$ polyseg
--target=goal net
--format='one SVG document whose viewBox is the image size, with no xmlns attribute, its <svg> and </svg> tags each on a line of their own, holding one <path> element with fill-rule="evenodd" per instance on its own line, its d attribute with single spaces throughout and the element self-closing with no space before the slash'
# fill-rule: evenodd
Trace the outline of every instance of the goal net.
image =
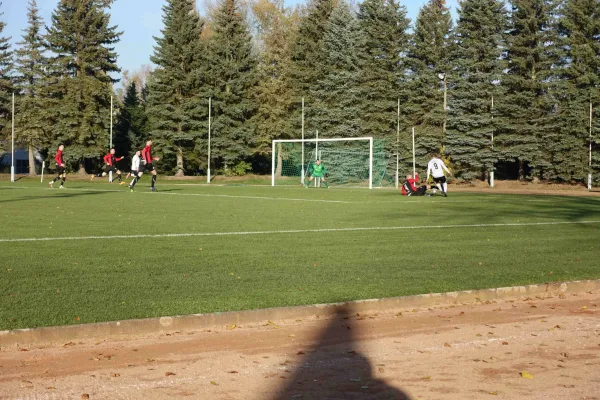
<svg viewBox="0 0 600 400">
<path fill-rule="evenodd" d="M 317 159 L 321 160 L 329 175 L 325 178 L 331 186 L 362 187 L 370 189 L 385 178 L 388 160 L 384 156 L 382 143 L 374 141 L 372 137 L 362 138 L 311 139 L 299 140 L 274 140 L 272 154 L 272 186 L 279 185 L 296 185 L 308 182 L 310 167 Z M 320 183 L 315 179 L 311 184 L 315 186 Z"/>
</svg>

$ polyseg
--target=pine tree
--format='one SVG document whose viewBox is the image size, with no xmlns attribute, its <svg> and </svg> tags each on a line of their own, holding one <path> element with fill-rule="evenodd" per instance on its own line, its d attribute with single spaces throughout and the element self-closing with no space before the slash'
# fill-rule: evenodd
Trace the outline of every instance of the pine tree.
<svg viewBox="0 0 600 400">
<path fill-rule="evenodd" d="M 43 93 L 47 100 L 47 107 L 51 110 L 52 150 L 61 142 L 68 148 L 65 152 L 67 163 L 78 162 L 80 174 L 85 174 L 85 159 L 97 159 L 99 155 L 105 154 L 109 146 L 110 100 L 112 93 L 112 84 L 116 82 L 109 74 L 120 71 L 116 63 L 116 54 L 112 45 L 118 41 L 120 34 L 115 26 L 110 26 L 110 16 L 106 11 L 113 0 L 61 0 L 52 15 L 52 26 L 47 29 L 46 41 L 49 49 L 53 54 L 49 61 L 49 78 Z"/>
<path fill-rule="evenodd" d="M 543 176 L 550 165 L 544 161 L 543 152 L 548 143 L 557 139 L 552 136 L 558 130 L 554 123 L 554 110 L 555 102 L 550 91 L 552 79 L 554 74 L 553 67 L 558 62 L 556 45 L 558 38 L 555 20 L 558 2 L 554 0 L 512 0 L 511 20 L 507 38 L 507 70 L 502 79 L 504 94 L 497 102 L 497 111 L 499 128 L 495 140 L 495 145 L 499 152 L 501 158 L 510 162 L 518 160 L 520 180 L 526 178 L 529 168 L 536 168 L 531 171 L 531 176 Z"/>
<path fill-rule="evenodd" d="M 117 154 L 127 154 L 131 155 L 144 147 L 144 143 L 147 138 L 147 128 L 148 120 L 143 102 L 138 96 L 138 90 L 136 82 L 132 81 L 126 89 L 125 95 L 115 128 L 115 136 L 113 142 Z"/>
<path fill-rule="evenodd" d="M 257 108 L 254 92 L 257 82 L 257 62 L 252 45 L 252 41 L 245 18 L 245 11 L 241 9 L 238 0 L 222 0 L 214 16 L 214 31 L 210 41 L 210 53 L 212 65 L 211 76 L 213 83 L 213 107 L 214 113 L 213 134 L 211 145 L 211 151 L 217 166 L 223 166 L 226 171 L 237 166 L 242 162 L 249 160 L 257 146 L 255 132 L 252 121 Z"/>
<path fill-rule="evenodd" d="M 324 39 L 327 23 L 332 12 L 336 6 L 337 1 L 333 0 L 310 0 L 307 6 L 305 13 L 301 19 L 296 40 L 292 49 L 292 62 L 290 72 L 294 83 L 294 87 L 297 97 L 308 96 L 312 87 L 322 78 L 323 74 L 322 70 L 325 52 L 324 47 Z M 307 99 L 310 103 L 315 99 Z"/>
<path fill-rule="evenodd" d="M 318 82 L 315 88 L 311 90 L 312 96 L 315 100 L 314 120 L 316 127 L 328 137 L 357 137 L 362 134 L 360 112 L 362 101 L 360 86 L 361 62 L 359 58 L 359 51 L 363 43 L 363 36 L 358 21 L 347 3 L 341 1 L 331 14 L 324 35 L 324 58 L 323 68 L 324 76 Z"/>
<path fill-rule="evenodd" d="M 546 173 L 546 178 L 567 181 L 575 180 L 582 181 L 586 179 L 588 171 L 589 107 L 590 101 L 596 104 L 600 101 L 598 90 L 600 83 L 600 3 L 596 0 L 567 0 L 563 7 L 558 30 L 563 38 L 564 62 L 560 71 L 560 81 L 555 92 L 559 102 L 557 117 L 561 124 L 560 133 L 556 141 L 548 143 L 551 168 Z"/>
<path fill-rule="evenodd" d="M 148 100 L 148 112 L 151 117 L 152 135 L 167 161 L 174 156 L 176 174 L 182 176 L 186 168 L 184 161 L 185 150 L 193 149 L 203 127 L 203 121 L 206 116 L 206 107 L 199 102 L 197 97 L 201 83 L 199 71 L 202 64 L 202 56 L 205 52 L 200 41 L 203 26 L 195 9 L 195 2 L 191 0 L 169 0 L 163 8 L 163 20 L 164 26 L 161 37 L 155 37 L 157 44 L 151 61 L 158 66 L 153 73 Z"/>
<path fill-rule="evenodd" d="M 283 0 L 260 0 L 253 5 L 253 12 L 259 23 L 259 34 L 257 38 L 260 44 L 259 48 L 258 71 L 259 81 L 256 93 L 258 107 L 255 115 L 256 133 L 257 137 L 256 152 L 265 155 L 270 154 L 272 140 L 291 137 L 291 123 L 288 112 L 295 104 L 289 71 L 291 60 L 291 45 L 296 33 L 298 14 L 284 7 Z"/>
<path fill-rule="evenodd" d="M 13 55 L 10 44 L 10 37 L 3 37 L 2 33 L 6 25 L 3 21 L 0 20 L 0 137 L 7 135 L 10 127 L 11 114 L 12 110 L 12 94 L 14 89 L 14 85 L 11 73 L 13 68 Z M 3 15 L 0 12 L 0 17 Z"/>
<path fill-rule="evenodd" d="M 19 142 L 27 146 L 29 153 L 30 176 L 36 176 L 34 151 L 40 149 L 46 142 L 46 126 L 43 116 L 46 112 L 44 105 L 44 100 L 41 95 L 42 86 L 45 81 L 45 69 L 47 65 L 47 60 L 44 54 L 45 49 L 41 32 L 43 21 L 39 14 L 39 10 L 35 0 L 30 0 L 28 4 L 28 27 L 24 31 L 23 40 L 16 44 L 21 47 L 16 50 L 15 68 L 17 73 L 16 85 L 20 93 L 16 123 L 19 128 Z"/>
<path fill-rule="evenodd" d="M 453 24 L 450 11 L 446 4 L 445 0 L 431 0 L 420 9 L 416 22 L 407 62 L 411 72 L 409 85 L 410 91 L 410 96 L 408 101 L 404 106 L 408 111 L 409 124 L 416 127 L 416 149 L 417 163 L 420 168 L 424 167 L 428 161 L 427 156 L 431 153 L 438 152 L 443 148 L 447 116 L 444 106 L 447 105 L 447 78 L 451 71 L 450 60 L 453 36 Z"/>
<path fill-rule="evenodd" d="M 500 98 L 501 90 L 499 83 L 505 65 L 501 58 L 505 50 L 504 34 L 508 26 L 507 16 L 503 1 L 497 0 L 463 0 L 458 11 L 459 18 L 456 29 L 456 48 L 452 55 L 453 73 L 450 77 L 451 94 L 449 98 L 449 107 L 446 154 L 450 156 L 458 175 L 464 179 L 472 179 L 485 176 L 486 172 L 494 169 L 498 158 L 496 152 L 492 150 L 492 136 L 496 130 L 492 113 L 492 100 Z"/>
<path fill-rule="evenodd" d="M 363 122 L 363 135 L 386 139 L 389 153 L 395 153 L 395 149 L 397 126 L 397 103 L 399 96 L 403 104 L 407 103 L 408 96 L 405 71 L 407 67 L 402 56 L 408 49 L 410 37 L 408 30 L 410 21 L 406 16 L 406 8 L 400 5 L 394 0 L 366 0 L 359 5 L 358 18 L 361 29 L 364 35 L 364 40 L 359 50 L 362 68 L 361 73 L 361 90 L 363 101 L 361 115 Z M 406 114 L 403 118 L 401 130 L 406 131 Z"/>
</svg>

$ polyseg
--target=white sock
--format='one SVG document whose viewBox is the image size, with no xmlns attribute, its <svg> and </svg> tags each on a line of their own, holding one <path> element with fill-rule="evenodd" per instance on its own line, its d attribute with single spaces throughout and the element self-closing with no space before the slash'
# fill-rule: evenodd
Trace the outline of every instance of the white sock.
<svg viewBox="0 0 600 400">
<path fill-rule="evenodd" d="M 444 192 L 448 193 L 447 192 L 448 183 L 447 185 L 447 183 L 443 183 L 444 188 Z"/>
<path fill-rule="evenodd" d="M 437 186 L 439 190 L 443 192 L 444 191 L 443 186 L 441 183 L 439 183 L 435 185 Z"/>
</svg>

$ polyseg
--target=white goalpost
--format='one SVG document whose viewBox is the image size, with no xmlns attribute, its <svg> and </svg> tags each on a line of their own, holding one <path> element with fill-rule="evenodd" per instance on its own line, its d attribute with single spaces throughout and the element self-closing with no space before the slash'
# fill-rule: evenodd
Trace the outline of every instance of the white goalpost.
<svg viewBox="0 0 600 400">
<path fill-rule="evenodd" d="M 317 138 L 311 139 L 272 140 L 272 186 L 276 186 L 276 178 L 282 178 L 282 172 L 293 181 L 297 178 L 299 183 L 304 183 L 308 165 L 304 165 L 306 161 L 310 163 L 317 159 L 321 159 L 328 171 L 331 183 L 367 185 L 369 189 L 373 189 L 373 137 L 347 138 L 333 138 L 321 139 Z M 313 148 L 314 155 L 305 158 L 305 144 Z"/>
</svg>

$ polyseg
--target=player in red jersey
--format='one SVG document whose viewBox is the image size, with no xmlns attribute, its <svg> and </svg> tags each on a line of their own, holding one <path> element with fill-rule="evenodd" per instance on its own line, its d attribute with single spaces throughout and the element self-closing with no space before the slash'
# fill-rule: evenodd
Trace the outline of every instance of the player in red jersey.
<svg viewBox="0 0 600 400">
<path fill-rule="evenodd" d="M 139 172 L 143 172 L 147 171 L 152 174 L 151 191 L 156 192 L 157 190 L 155 187 L 157 177 L 157 173 L 153 165 L 153 161 L 157 161 L 160 159 L 156 157 L 152 157 L 151 150 L 152 140 L 148 140 L 145 147 L 142 151 L 142 164 Z M 139 180 L 142 174 L 138 174 L 131 183 L 130 186 L 131 191 L 133 191 L 135 185 Z"/>
<path fill-rule="evenodd" d="M 122 175 L 121 171 L 117 168 L 117 162 L 122 160 L 124 157 L 115 158 L 115 149 L 111 147 L 109 154 L 105 155 L 103 159 L 105 164 L 103 168 L 103 172 L 100 174 L 92 175 L 91 180 L 95 177 L 104 177 L 110 172 L 116 173 L 120 184 L 125 184 L 122 179 Z"/>
<path fill-rule="evenodd" d="M 62 179 L 61 182 L 60 189 L 64 189 L 64 185 L 66 180 L 66 166 L 64 162 L 63 155 L 64 145 L 60 144 L 58 148 L 55 158 L 55 162 L 57 171 L 57 176 L 51 181 L 49 183 L 50 188 L 53 188 L 53 185 L 57 180 Z"/>
<path fill-rule="evenodd" d="M 416 184 L 420 179 L 418 175 L 414 176 L 416 177 L 412 179 L 411 175 L 407 175 L 405 181 L 402 185 L 402 195 L 407 196 L 422 196 L 426 195 L 427 186 L 416 187 Z"/>
</svg>

